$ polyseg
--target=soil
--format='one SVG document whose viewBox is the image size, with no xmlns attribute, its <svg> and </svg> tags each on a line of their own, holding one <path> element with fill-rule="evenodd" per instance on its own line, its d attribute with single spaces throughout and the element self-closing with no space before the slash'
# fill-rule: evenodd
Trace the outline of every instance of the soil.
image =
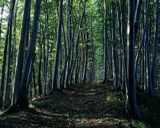
<svg viewBox="0 0 160 128">
<path fill-rule="evenodd" d="M 62 92 L 54 92 L 54 94 L 42 97 L 36 98 L 32 100 L 30 108 L 26 110 L 11 114 L 2 116 L 0 119 L 0 128 L 56 128 L 130 128 L 141 127 L 142 123 L 138 121 L 133 121 L 127 117 L 126 113 L 122 110 L 125 109 L 121 106 L 124 106 L 123 98 L 120 93 L 114 92 L 113 91 L 110 83 L 104 84 L 98 83 L 93 84 L 80 84 L 73 87 L 69 90 L 65 90 Z"/>
</svg>

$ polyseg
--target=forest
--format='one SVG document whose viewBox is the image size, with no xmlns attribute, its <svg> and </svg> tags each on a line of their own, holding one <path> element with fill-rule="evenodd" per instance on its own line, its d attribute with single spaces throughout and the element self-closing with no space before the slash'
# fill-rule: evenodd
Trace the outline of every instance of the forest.
<svg viewBox="0 0 160 128">
<path fill-rule="evenodd" d="M 160 17 L 160 5 L 159 0 L 0 0 L 0 128 L 95 128 L 160 128 L 160 48 Z"/>
</svg>

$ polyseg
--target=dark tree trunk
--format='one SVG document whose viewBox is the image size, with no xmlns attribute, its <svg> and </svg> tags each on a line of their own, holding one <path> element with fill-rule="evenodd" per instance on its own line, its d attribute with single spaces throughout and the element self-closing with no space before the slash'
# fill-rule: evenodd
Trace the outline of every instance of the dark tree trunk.
<svg viewBox="0 0 160 128">
<path fill-rule="evenodd" d="M 10 66 L 10 62 L 11 50 L 12 34 L 12 25 L 14 13 L 15 1 L 16 0 L 11 0 L 10 3 L 10 7 L 9 18 L 8 23 L 6 36 L 5 43 L 4 51 L 3 56 L 2 72 L 1 79 L 1 85 L 0 100 L 0 107 L 2 107 L 3 95 L 5 80 L 6 63 L 7 61 L 7 47 L 8 49 L 8 61 L 9 59 L 8 64 L 8 70 L 7 68 L 8 72 L 7 77 L 9 78 L 7 78 L 9 81 L 10 68 L 9 70 Z M 6 89 L 10 88 L 9 87 L 9 83 L 6 83 Z M 5 98 L 7 97 L 8 93 L 9 90 L 5 90 L 8 92 L 5 93 L 6 97 Z M 9 82 L 8 80 L 7 82 Z"/>
<path fill-rule="evenodd" d="M 104 75 L 104 83 L 106 83 L 108 74 L 107 73 L 108 69 L 107 68 L 108 56 L 108 52 L 107 54 L 108 50 L 108 42 L 107 27 L 107 6 L 106 8 L 107 5 L 106 0 L 104 0 L 104 34 L 103 32 L 104 38 L 104 70 L 105 68 Z"/>
<path fill-rule="evenodd" d="M 39 64 L 38 69 L 38 88 L 39 96 L 43 95 L 42 94 L 42 89 L 41 76 L 41 72 L 42 58 L 42 44 L 40 43 L 41 41 L 39 38 L 39 49 L 40 47 L 39 52 L 39 62 L 38 66 Z"/>
<path fill-rule="evenodd" d="M 135 79 L 135 67 L 134 69 L 135 61 L 134 53 L 135 41 L 135 29 L 134 22 L 135 6 L 135 1 L 133 0 L 128 0 L 128 31 L 129 29 L 128 34 L 128 38 L 127 43 L 129 51 L 128 56 L 128 75 L 127 88 L 126 99 L 127 97 L 126 102 L 127 112 L 132 116 L 135 118 L 138 118 L 139 116 L 139 114 L 137 108 L 136 94 Z"/>
<path fill-rule="evenodd" d="M 59 9 L 58 14 L 59 12 L 58 28 L 57 37 L 56 52 L 55 60 L 54 69 L 53 79 L 53 83 L 52 87 L 53 85 L 53 90 L 57 90 L 58 88 L 57 84 L 58 74 L 59 60 L 60 52 L 59 52 L 61 45 L 61 41 L 62 27 L 62 22 L 63 14 L 62 16 L 63 4 L 63 0 L 59 0 Z"/>
<path fill-rule="evenodd" d="M 17 106 L 18 104 L 17 105 L 18 100 L 20 91 L 20 84 L 22 76 L 23 62 L 24 58 L 25 44 L 28 39 L 27 40 L 27 36 L 29 32 L 28 28 L 29 29 L 26 24 L 30 23 L 29 22 L 30 12 L 31 0 L 25 0 L 24 7 L 23 20 L 21 30 L 21 34 L 19 42 L 19 47 L 18 56 L 16 70 L 14 85 L 13 103 L 12 103 L 13 105 L 19 107 Z"/>
<path fill-rule="evenodd" d="M 18 102 L 19 100 L 19 107 L 23 109 L 23 108 L 27 108 L 29 104 L 28 101 L 28 90 L 27 81 L 29 73 L 30 66 L 32 62 L 34 54 L 36 39 L 37 35 L 38 23 L 39 19 L 40 11 L 41 0 L 36 0 L 35 12 L 34 13 L 33 27 L 32 31 L 31 36 L 29 47 L 26 58 L 25 65 L 24 65 L 22 77 L 20 87 L 20 96 Z"/>
<path fill-rule="evenodd" d="M 152 84 L 152 90 L 151 94 L 154 95 L 155 94 L 156 80 L 156 73 L 157 67 L 158 53 L 158 43 L 159 39 L 158 41 L 159 36 L 158 32 L 159 34 L 159 28 L 158 30 L 159 26 L 159 19 L 158 10 L 159 4 L 159 0 L 155 0 L 155 32 L 154 41 L 154 45 L 153 60 L 151 70 L 151 78 L 152 82 L 151 80 Z"/>
</svg>

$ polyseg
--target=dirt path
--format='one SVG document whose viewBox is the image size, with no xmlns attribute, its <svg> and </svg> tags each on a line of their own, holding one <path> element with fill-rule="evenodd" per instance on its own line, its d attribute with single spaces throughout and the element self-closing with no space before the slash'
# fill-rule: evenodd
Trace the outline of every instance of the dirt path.
<svg viewBox="0 0 160 128">
<path fill-rule="evenodd" d="M 119 104 L 115 100 L 113 94 L 110 94 L 109 89 L 111 89 L 106 86 L 108 85 L 94 84 L 82 84 L 84 85 L 79 85 L 72 90 L 64 91 L 64 93 L 57 92 L 51 96 L 47 96 L 43 98 L 38 98 L 34 100 L 33 101 L 33 107 L 25 111 L 23 111 L 10 115 L 4 116 L 0 121 L 0 127 L 5 128 L 10 128 L 14 127 L 19 128 L 27 127 L 48 128 L 113 128 L 126 127 L 128 126 L 124 123 L 128 121 L 123 117 L 123 114 Z"/>
</svg>

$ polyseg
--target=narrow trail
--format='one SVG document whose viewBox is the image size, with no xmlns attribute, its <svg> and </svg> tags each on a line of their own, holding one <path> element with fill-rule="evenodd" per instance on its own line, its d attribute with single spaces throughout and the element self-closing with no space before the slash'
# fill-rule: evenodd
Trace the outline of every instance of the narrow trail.
<svg viewBox="0 0 160 128">
<path fill-rule="evenodd" d="M 0 121 L 0 127 L 6 128 L 10 128 L 14 127 L 19 128 L 26 127 L 26 128 L 30 127 L 41 128 L 114 128 L 125 127 L 124 123 L 125 125 L 126 120 L 123 116 L 123 113 L 120 113 L 121 110 L 119 110 L 119 103 L 115 104 L 115 103 L 114 99 L 110 100 L 110 85 L 94 84 L 81 84 L 83 85 L 78 85 L 74 88 L 73 89 L 64 91 L 64 93 L 59 92 L 55 92 L 55 94 L 47 96 L 43 98 L 37 98 L 32 101 L 33 107 L 25 111 L 23 111 L 9 115 L 3 117 Z"/>
</svg>

